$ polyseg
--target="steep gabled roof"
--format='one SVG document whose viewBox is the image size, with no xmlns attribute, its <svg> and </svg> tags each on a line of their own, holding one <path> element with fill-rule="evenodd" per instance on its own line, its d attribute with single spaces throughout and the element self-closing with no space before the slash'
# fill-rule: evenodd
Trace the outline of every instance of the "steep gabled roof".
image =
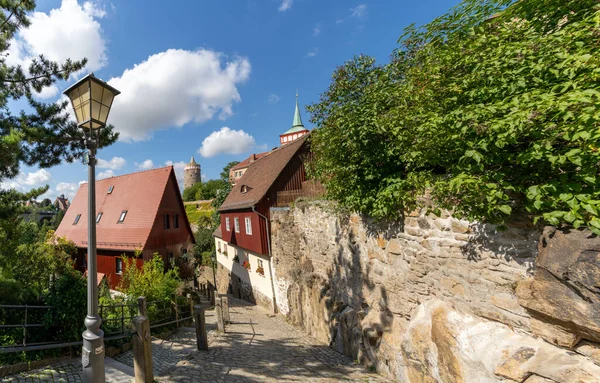
<svg viewBox="0 0 600 383">
<path fill-rule="evenodd" d="M 98 249 L 125 250 L 144 249 L 156 218 L 158 210 L 170 177 L 174 180 L 174 187 L 178 188 L 172 165 L 166 167 L 123 175 L 96 181 L 96 214 L 102 212 L 102 216 L 97 226 L 97 245 Z M 88 183 L 81 185 L 56 232 L 56 236 L 69 238 L 79 247 L 87 247 L 88 195 Z M 124 210 L 128 211 L 122 224 L 117 222 Z M 181 222 L 187 225 L 191 233 L 186 217 L 180 217 Z M 77 215 L 81 215 L 76 225 L 73 224 Z"/>
<path fill-rule="evenodd" d="M 269 151 L 265 152 L 250 155 L 250 156 L 231 168 L 231 170 L 236 170 L 248 167 L 251 164 L 257 160 L 269 154 L 271 152 Z"/>
<path fill-rule="evenodd" d="M 267 156 L 265 156 L 251 164 L 233 188 L 218 211 L 223 211 L 250 208 L 259 202 L 267 193 L 274 182 L 297 152 L 301 149 L 309 134 L 308 134 L 291 143 L 283 146 L 273 151 Z M 246 192 L 242 192 L 243 188 Z"/>
</svg>

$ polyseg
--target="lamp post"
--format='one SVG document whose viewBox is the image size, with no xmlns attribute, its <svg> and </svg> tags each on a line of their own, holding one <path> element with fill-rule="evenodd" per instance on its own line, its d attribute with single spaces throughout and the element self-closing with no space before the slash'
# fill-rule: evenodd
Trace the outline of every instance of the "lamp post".
<svg viewBox="0 0 600 383">
<path fill-rule="evenodd" d="M 213 277 L 215 289 L 218 293 L 216 279 L 216 254 L 214 251 L 211 255 L 211 261 L 213 272 Z"/>
<path fill-rule="evenodd" d="M 91 73 L 64 91 L 64 93 L 70 100 L 75 113 L 78 125 L 83 131 L 88 152 L 88 242 L 87 263 L 88 267 L 87 294 L 87 315 L 84 322 L 86 329 L 82 334 L 83 340 L 82 356 L 83 382 L 88 383 L 105 383 L 104 358 L 104 335 L 101 329 L 101 319 L 98 315 L 97 262 L 96 253 L 95 165 L 96 161 L 95 155 L 98 144 L 100 129 L 105 126 L 108 115 L 114 99 L 120 92 L 106 83 L 97 78 Z"/>
</svg>

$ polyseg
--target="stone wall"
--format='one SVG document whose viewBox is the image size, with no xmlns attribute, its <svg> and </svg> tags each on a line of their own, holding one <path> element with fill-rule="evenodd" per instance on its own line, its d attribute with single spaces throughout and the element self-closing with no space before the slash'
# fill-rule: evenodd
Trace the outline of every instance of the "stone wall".
<svg viewBox="0 0 600 383">
<path fill-rule="evenodd" d="M 291 211 L 272 211 L 272 245 L 276 298 L 279 311 L 290 321 L 333 348 L 376 369 L 383 374 L 404 382 L 600 382 L 600 308 L 598 304 L 600 295 L 600 241 L 583 232 L 558 235 L 549 229 L 542 231 L 525 220 L 511 223 L 506 231 L 498 231 L 495 226 L 472 223 L 447 216 L 438 217 L 418 211 L 407 214 L 402 224 L 384 225 L 356 215 L 343 217 L 322 201 L 298 205 Z M 568 249 L 568 235 L 579 244 Z M 564 258 L 564 251 L 574 254 Z"/>
</svg>

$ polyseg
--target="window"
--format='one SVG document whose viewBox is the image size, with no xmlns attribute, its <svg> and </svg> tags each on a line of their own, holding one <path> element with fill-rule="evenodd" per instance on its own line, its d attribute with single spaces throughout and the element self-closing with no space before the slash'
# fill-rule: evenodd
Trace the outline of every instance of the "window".
<svg viewBox="0 0 600 383">
<path fill-rule="evenodd" d="M 226 217 L 225 219 L 226 227 L 226 231 L 230 231 L 230 221 L 229 217 Z"/>
<path fill-rule="evenodd" d="M 81 217 L 81 214 L 77 214 L 74 220 L 73 225 L 76 225 L 79 221 Z"/>
<path fill-rule="evenodd" d="M 96 218 L 96 223 L 99 223 L 102 217 L 103 213 L 101 212 L 99 213 L 98 214 Z"/>
<path fill-rule="evenodd" d="M 245 226 L 246 234 L 248 235 L 252 235 L 251 218 L 252 217 L 246 217 L 245 220 Z"/>
<path fill-rule="evenodd" d="M 168 253 L 168 262 L 170 267 L 173 267 L 174 265 L 174 257 L 172 252 Z"/>
<path fill-rule="evenodd" d="M 283 138 L 283 142 L 287 142 L 288 140 L 288 136 L 284 136 Z"/>
<path fill-rule="evenodd" d="M 127 214 L 127 210 L 123 210 L 119 218 L 118 223 L 122 223 L 124 221 Z"/>
<path fill-rule="evenodd" d="M 241 188 L 241 192 L 244 194 L 247 193 L 248 189 L 249 188 L 245 185 L 244 184 Z"/>
<path fill-rule="evenodd" d="M 112 185 L 111 185 L 108 190 L 107 194 L 111 194 L 113 191 L 114 190 L 114 186 Z"/>
<path fill-rule="evenodd" d="M 173 227 L 175 228 L 179 228 L 178 215 L 179 214 L 174 214 L 173 217 Z"/>
<path fill-rule="evenodd" d="M 235 217 L 234 220 L 234 224 L 235 232 L 238 233 L 240 232 L 239 222 L 239 218 L 237 217 Z"/>
<path fill-rule="evenodd" d="M 122 258 L 116 258 L 116 273 L 118 274 L 122 274 L 123 265 L 123 261 Z"/>
<path fill-rule="evenodd" d="M 258 258 L 257 263 L 258 266 L 256 270 L 257 274 L 258 274 L 264 277 L 264 272 L 263 261 L 259 259 Z"/>
<path fill-rule="evenodd" d="M 164 226 L 165 229 L 169 229 L 170 228 L 169 215 L 170 214 L 163 214 Z"/>
</svg>

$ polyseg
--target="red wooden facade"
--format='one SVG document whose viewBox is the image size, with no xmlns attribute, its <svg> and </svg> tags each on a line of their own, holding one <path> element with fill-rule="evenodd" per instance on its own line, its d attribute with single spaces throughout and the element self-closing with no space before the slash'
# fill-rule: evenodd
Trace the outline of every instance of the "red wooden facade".
<svg viewBox="0 0 600 383">
<path fill-rule="evenodd" d="M 122 276 L 117 273 L 117 259 L 123 256 L 134 257 L 137 250 L 142 253 L 136 258 L 136 265 L 141 268 L 144 262 L 152 259 L 154 253 L 160 253 L 167 267 L 171 260 L 190 250 L 194 241 L 173 168 L 169 167 L 142 172 L 101 180 L 96 183 L 97 194 L 97 213 L 104 212 L 97 226 L 97 271 L 105 275 L 112 289 L 117 288 Z M 57 235 L 74 241 L 80 250 L 74 266 L 81 271 L 86 271 L 87 245 L 87 218 L 85 202 L 87 198 L 87 186 L 83 192 L 78 192 L 71 207 L 67 212 L 57 231 Z M 123 222 L 118 222 L 122 210 L 127 212 Z M 165 215 L 168 216 L 168 229 L 165 223 Z M 111 188 L 111 193 L 103 192 Z M 76 215 L 81 216 L 75 222 Z"/>
<path fill-rule="evenodd" d="M 221 212 L 221 231 L 223 240 L 233 245 L 264 255 L 268 255 L 268 241 L 266 225 L 268 223 L 270 232 L 270 223 L 249 208 L 242 209 L 230 210 Z M 277 192 L 281 191 L 296 190 L 302 189 L 303 182 L 306 181 L 306 172 L 303 159 L 308 151 L 306 144 L 293 156 L 281 172 L 277 177 L 261 200 L 255 206 L 255 210 L 270 220 L 270 208 L 276 206 L 277 202 Z M 252 235 L 247 235 L 245 229 L 245 218 L 250 216 L 252 225 Z M 240 228 L 239 233 L 235 232 L 235 218 L 238 217 L 240 224 Z M 229 218 L 230 225 L 230 229 L 228 232 L 226 225 L 227 218 Z M 252 166 L 260 166 L 259 162 Z M 235 189 L 231 192 L 237 192 Z"/>
</svg>

